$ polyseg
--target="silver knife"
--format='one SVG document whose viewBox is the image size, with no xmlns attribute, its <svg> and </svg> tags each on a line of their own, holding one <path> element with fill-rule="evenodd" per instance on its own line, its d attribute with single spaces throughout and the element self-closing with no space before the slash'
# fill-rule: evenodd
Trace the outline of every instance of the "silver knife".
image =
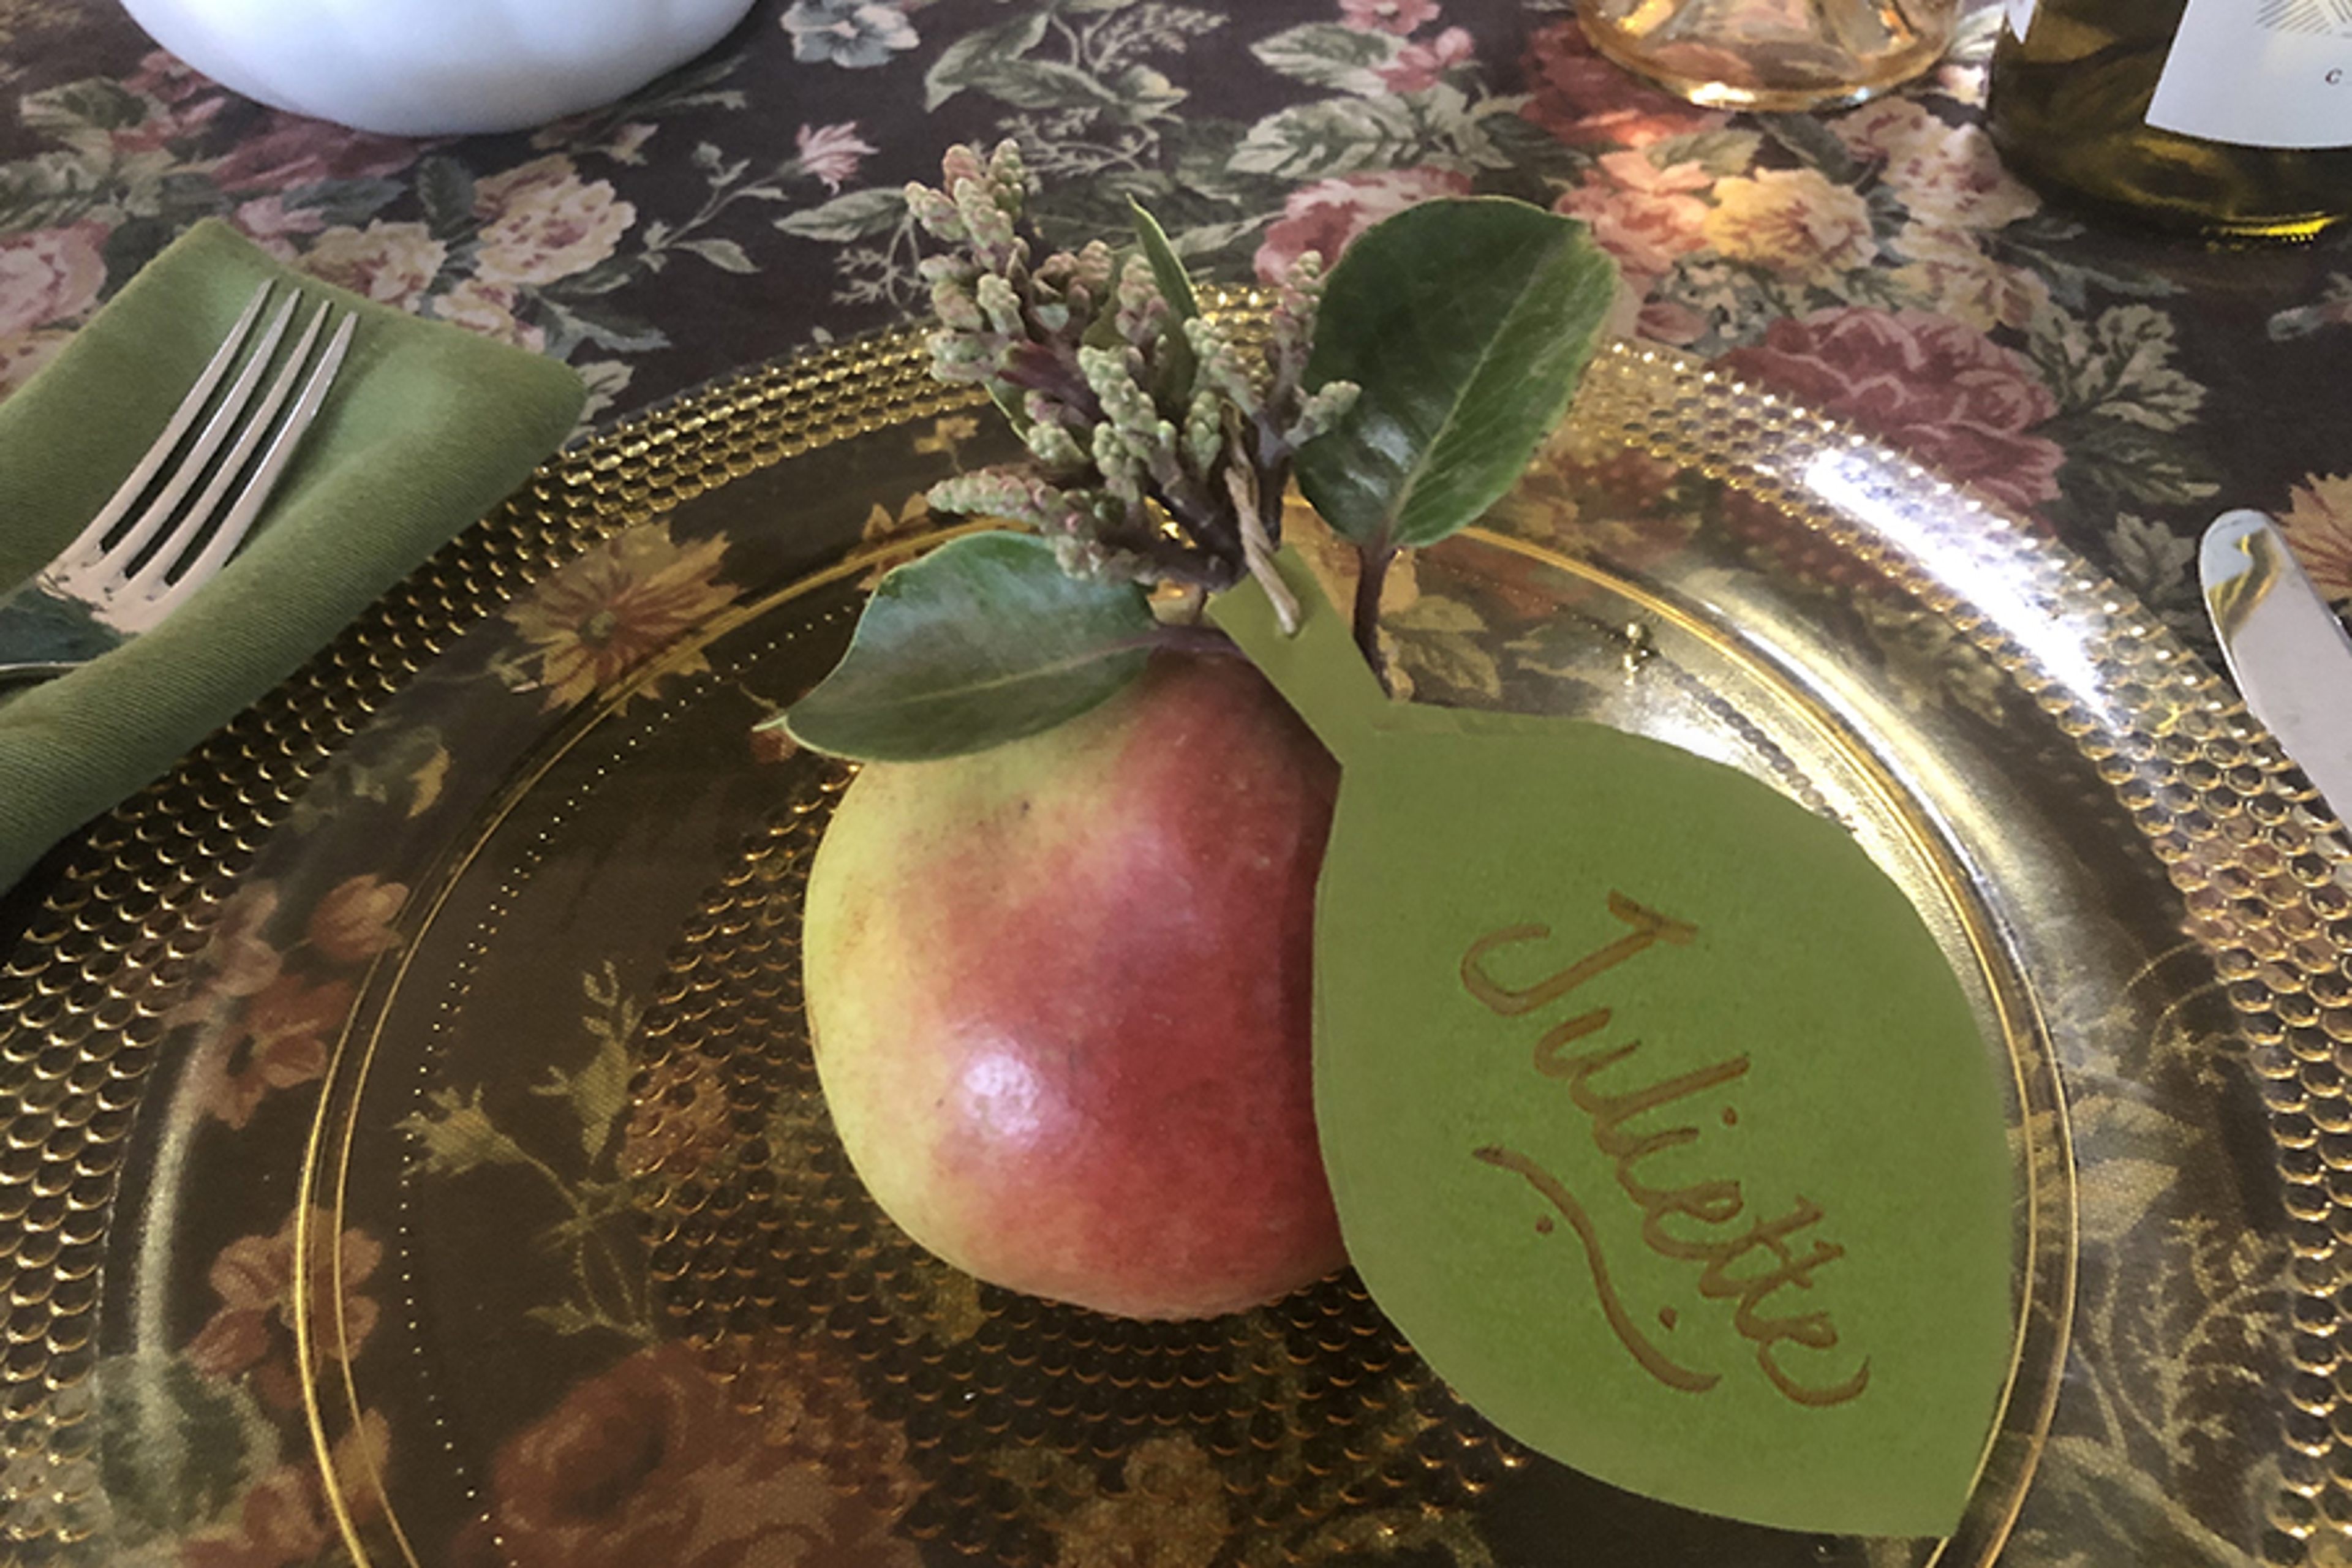
<svg viewBox="0 0 2352 1568">
<path fill-rule="evenodd" d="M 2295 559 L 2273 519 L 2259 510 L 2239 510 L 2223 514 L 2210 526 L 2200 549 L 2200 570 L 2208 609 L 2229 668 L 2252 713 L 2272 732 L 2328 803 L 2339 824 L 2352 805 L 2352 637 Z"/>
</svg>

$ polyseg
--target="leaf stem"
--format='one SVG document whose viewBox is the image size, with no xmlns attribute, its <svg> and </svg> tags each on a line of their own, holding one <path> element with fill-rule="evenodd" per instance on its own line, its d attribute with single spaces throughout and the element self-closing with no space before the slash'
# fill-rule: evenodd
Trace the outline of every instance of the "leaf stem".
<svg viewBox="0 0 2352 1568">
<path fill-rule="evenodd" d="M 1352 607 L 1351 630 L 1358 647 L 1385 692 L 1394 693 L 1379 642 L 1379 614 L 1387 574 L 1399 551 L 1384 539 L 1357 546 L 1360 563 Z"/>
</svg>

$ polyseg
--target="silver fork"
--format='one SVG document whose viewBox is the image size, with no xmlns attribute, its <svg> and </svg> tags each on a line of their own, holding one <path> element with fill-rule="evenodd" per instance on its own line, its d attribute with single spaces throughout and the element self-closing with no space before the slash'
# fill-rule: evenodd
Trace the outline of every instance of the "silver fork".
<svg viewBox="0 0 2352 1568">
<path fill-rule="evenodd" d="M 250 531 L 301 437 L 314 420 L 345 357 L 356 322 L 353 313 L 320 303 L 273 376 L 269 373 L 301 299 L 289 293 L 254 338 L 273 286 L 266 282 L 252 297 L 160 435 L 105 507 L 50 563 L 0 606 L 0 685 L 43 679 L 64 673 L 157 626 L 224 567 Z M 235 377 L 215 402 L 214 393 L 234 370 Z M 320 345 L 331 315 L 338 324 Z"/>
</svg>

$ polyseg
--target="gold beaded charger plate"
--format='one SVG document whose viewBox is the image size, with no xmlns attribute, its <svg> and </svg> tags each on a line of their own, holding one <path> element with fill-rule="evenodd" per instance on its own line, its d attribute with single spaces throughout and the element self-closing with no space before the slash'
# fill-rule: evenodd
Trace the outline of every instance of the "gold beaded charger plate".
<svg viewBox="0 0 2352 1568">
<path fill-rule="evenodd" d="M 562 458 L 295 681 L 86 837 L 0 971 L 8 1550 L 26 1562 L 826 1564 L 1822 1564 L 2342 1562 L 2352 1489 L 2338 1407 L 2338 1236 L 2352 1230 L 2341 1042 L 2352 1040 L 2352 898 L 2341 831 L 2215 675 L 2146 611 L 2061 550 L 1881 448 L 1684 359 L 1622 344 L 1600 357 L 1562 433 L 1486 524 L 1401 572 L 1385 605 L 1391 663 L 1416 700 L 1571 713 L 1660 737 L 1740 768 L 1853 830 L 1944 943 L 2010 1090 L 2016 1338 L 2000 1416 L 1963 1525 L 1948 1541 L 1838 1540 L 1731 1524 L 1623 1494 L 1520 1449 L 1448 1394 L 1346 1274 L 1259 1310 L 1194 1325 L 1124 1323 L 981 1286 L 919 1254 L 873 1209 L 830 1138 L 796 997 L 799 881 L 844 773 L 753 732 L 831 667 L 873 574 L 938 536 L 919 499 L 932 479 L 1003 455 L 992 420 L 925 380 L 919 349 L 900 337 L 766 369 L 652 414 Z"/>
</svg>

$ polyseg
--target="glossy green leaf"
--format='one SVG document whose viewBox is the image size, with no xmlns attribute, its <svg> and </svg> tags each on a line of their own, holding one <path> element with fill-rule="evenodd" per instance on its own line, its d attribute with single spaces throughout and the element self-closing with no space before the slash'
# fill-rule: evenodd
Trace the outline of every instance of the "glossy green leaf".
<svg viewBox="0 0 2352 1568">
<path fill-rule="evenodd" d="M 1147 208 L 1130 196 L 1129 205 L 1140 245 L 1160 292 L 1179 321 L 1199 316 L 1200 309 L 1189 273 L 1162 226 Z"/>
<path fill-rule="evenodd" d="M 1164 300 L 1178 322 L 1196 318 L 1202 312 L 1190 274 L 1157 218 L 1132 196 L 1129 205 L 1141 249 Z M 1166 336 L 1162 384 L 1152 390 L 1164 407 L 1179 417 L 1191 395 L 1198 364 L 1191 342 L 1180 327 Z"/>
<path fill-rule="evenodd" d="M 1219 597 L 1211 611 L 1339 757 L 1342 775 L 1317 901 L 1314 1070 L 1318 1129 L 1350 1259 L 1376 1301 L 1445 1384 L 1516 1438 L 1605 1482 L 1686 1508 L 1790 1530 L 1895 1538 L 1948 1536 L 1960 1521 L 2003 1392 L 2016 1326 L 2011 1295 L 2012 1185 L 2000 1048 L 1988 1041 L 1941 946 L 1905 896 L 1843 828 L 1741 773 L 1663 743 L 1583 721 L 1391 702 L 1369 674 L 1342 620 L 1287 552 L 1280 563 L 1305 620 L 1286 637 L 1255 581 Z"/>
<path fill-rule="evenodd" d="M 887 574 L 873 591 L 841 665 L 778 721 L 801 744 L 826 753 L 870 761 L 925 760 L 979 751 L 1052 727 L 1098 704 L 1140 673 L 1158 629 L 1142 589 L 1132 584 L 1078 581 L 1062 573 L 1050 544 L 1031 535 L 998 531 L 966 535 Z"/>
<path fill-rule="evenodd" d="M 1617 270 L 1580 222 L 1503 198 L 1464 198 L 1421 204 L 1384 220 L 1353 242 L 1330 274 L 1306 379 L 1310 389 L 1334 380 L 1355 381 L 1362 394 L 1339 425 L 1301 449 L 1297 470 L 1300 489 L 1330 526 L 1360 545 L 1373 550 L 1426 545 L 1469 525 L 1506 492 L 1562 416 L 1614 302 Z"/>
</svg>

